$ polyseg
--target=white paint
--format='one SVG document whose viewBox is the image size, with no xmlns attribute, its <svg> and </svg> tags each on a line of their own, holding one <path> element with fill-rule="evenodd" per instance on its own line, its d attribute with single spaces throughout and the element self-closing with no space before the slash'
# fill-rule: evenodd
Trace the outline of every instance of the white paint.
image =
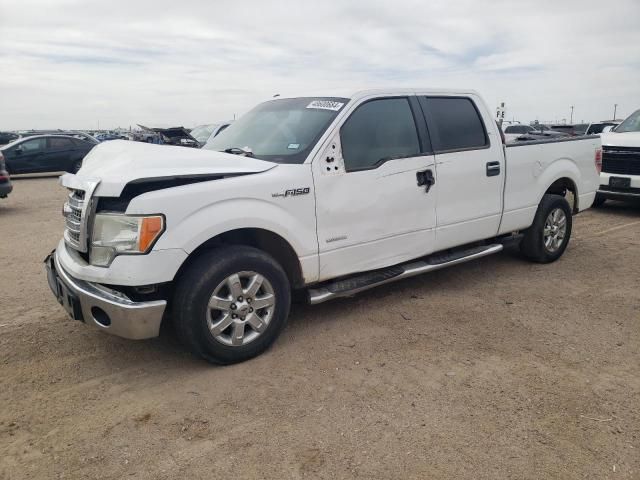
<svg viewBox="0 0 640 480">
<path fill-rule="evenodd" d="M 577 185 L 581 210 L 589 207 L 598 185 L 598 178 L 594 164 L 594 151 L 601 143 L 596 139 L 512 147 L 503 149 L 497 127 L 487 107 L 473 91 L 394 89 L 354 93 L 312 150 L 304 164 L 286 165 L 209 151 L 123 142 L 109 142 L 94 149 L 77 176 L 65 176 L 67 183 L 90 178 L 100 179 L 97 196 L 117 196 L 128 182 L 146 178 L 201 174 L 223 174 L 231 177 L 145 193 L 130 201 L 127 214 L 163 213 L 167 228 L 149 255 L 117 257 L 110 268 L 90 267 L 71 255 L 62 255 L 63 266 L 72 274 L 83 280 L 125 285 L 151 284 L 171 280 L 187 255 L 212 237 L 234 229 L 259 228 L 273 232 L 287 240 L 299 257 L 305 281 L 310 283 L 356 272 L 378 268 L 409 260 L 440 250 L 529 227 L 544 191 L 558 178 L 568 177 Z M 340 150 L 339 128 L 360 103 L 378 97 L 414 95 L 417 91 L 423 94 L 467 96 L 475 101 L 485 122 L 491 145 L 488 149 L 390 160 L 371 170 L 346 173 Z M 425 186 L 417 186 L 416 172 L 433 169 L 436 182 L 427 194 Z M 486 177 L 486 164 L 489 160 L 500 162 L 500 176 Z M 310 193 L 298 195 L 275 195 L 294 189 L 307 189 Z"/>
</svg>

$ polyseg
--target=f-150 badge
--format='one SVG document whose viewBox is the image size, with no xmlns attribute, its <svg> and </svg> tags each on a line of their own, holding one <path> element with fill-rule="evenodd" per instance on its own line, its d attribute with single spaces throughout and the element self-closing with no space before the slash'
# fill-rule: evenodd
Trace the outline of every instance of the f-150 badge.
<svg viewBox="0 0 640 480">
<path fill-rule="evenodd" d="M 310 192 L 310 188 L 308 187 L 303 187 L 305 188 L 300 188 L 288 189 L 283 192 L 274 193 L 273 192 L 272 197 L 289 197 L 309 194 Z"/>
</svg>

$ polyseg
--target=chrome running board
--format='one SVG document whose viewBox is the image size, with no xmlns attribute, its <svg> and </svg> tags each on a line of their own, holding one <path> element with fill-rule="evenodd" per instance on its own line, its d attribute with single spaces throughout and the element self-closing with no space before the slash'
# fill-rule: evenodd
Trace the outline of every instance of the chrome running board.
<svg viewBox="0 0 640 480">
<path fill-rule="evenodd" d="M 500 252 L 504 249 L 502 244 L 493 244 L 486 246 L 475 247 L 450 253 L 438 253 L 421 260 L 360 274 L 340 280 L 336 280 L 308 290 L 310 304 L 316 304 L 340 297 L 351 296 L 362 291 L 395 281 L 451 266 Z"/>
</svg>

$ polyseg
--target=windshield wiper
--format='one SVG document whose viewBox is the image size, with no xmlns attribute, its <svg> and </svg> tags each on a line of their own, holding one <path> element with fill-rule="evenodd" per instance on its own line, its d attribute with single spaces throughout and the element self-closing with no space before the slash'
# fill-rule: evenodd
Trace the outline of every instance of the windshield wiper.
<svg viewBox="0 0 640 480">
<path fill-rule="evenodd" d="M 253 153 L 249 147 L 242 147 L 244 148 L 236 147 L 231 147 L 224 150 L 223 151 L 224 153 L 228 153 L 238 155 L 249 157 L 254 157 Z"/>
</svg>

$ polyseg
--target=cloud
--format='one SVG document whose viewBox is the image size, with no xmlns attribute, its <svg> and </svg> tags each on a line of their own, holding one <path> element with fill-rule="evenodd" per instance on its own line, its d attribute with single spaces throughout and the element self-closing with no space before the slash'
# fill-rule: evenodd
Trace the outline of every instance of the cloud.
<svg viewBox="0 0 640 480">
<path fill-rule="evenodd" d="M 275 93 L 316 92 L 390 86 L 455 87 L 479 89 L 492 109 L 500 102 L 506 102 L 508 118 L 554 120 L 568 117 L 570 105 L 575 105 L 575 120 L 596 120 L 611 117 L 614 102 L 619 104 L 618 113 L 627 114 L 640 106 L 640 31 L 635 24 L 640 15 L 640 3 L 635 0 L 621 0 L 607 3 L 566 0 L 562 2 L 540 0 L 534 4 L 510 1 L 434 0 L 358 1 L 354 0 L 296 1 L 172 1 L 100 2 L 72 0 L 24 0 L 18 4 L 0 4 L 0 129 L 43 128 L 88 128 L 126 126 L 139 123 L 157 125 L 193 125 L 218 121 L 240 114 Z"/>
</svg>

